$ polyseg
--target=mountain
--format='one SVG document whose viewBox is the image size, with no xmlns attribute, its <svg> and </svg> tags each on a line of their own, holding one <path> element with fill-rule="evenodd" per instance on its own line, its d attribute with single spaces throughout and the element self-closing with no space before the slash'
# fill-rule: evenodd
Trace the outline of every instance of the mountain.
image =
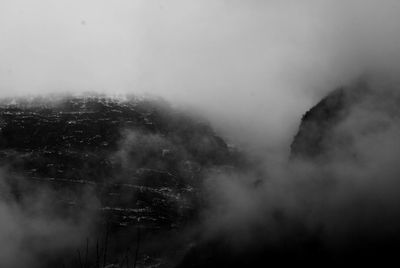
<svg viewBox="0 0 400 268">
<path fill-rule="evenodd" d="M 132 97 L 126 98 L 111 98 L 99 95 L 85 96 L 41 97 L 0 100 L 0 164 L 9 192 L 0 191 L 1 199 L 22 202 L 34 193 L 47 189 L 56 197 L 46 204 L 58 214 L 64 213 L 70 215 L 78 214 L 89 206 L 87 195 L 96 199 L 97 221 L 99 230 L 106 228 L 118 239 L 118 232 L 127 237 L 138 228 L 152 236 L 152 241 L 163 240 L 157 234 L 183 229 L 187 223 L 196 219 L 197 212 L 202 203 L 201 193 L 203 180 L 208 170 L 229 168 L 238 165 L 241 160 L 240 154 L 215 133 L 209 124 L 201 119 L 172 107 L 163 100 Z M 132 241 L 117 241 L 118 246 L 124 250 L 123 244 L 132 244 Z"/>
<path fill-rule="evenodd" d="M 374 94 L 370 89 L 366 80 L 360 79 L 353 84 L 335 89 L 304 114 L 302 117 L 298 131 L 293 140 L 291 146 L 291 158 L 299 157 L 307 159 L 314 159 L 326 156 L 326 153 L 341 146 L 344 146 L 348 143 L 343 139 L 338 139 L 338 132 L 335 132 L 337 127 L 347 119 L 356 107 L 363 103 Z"/>
<path fill-rule="evenodd" d="M 275 231 L 271 238 L 262 236 L 262 228 L 256 230 L 258 237 L 253 236 L 250 242 L 234 243 L 236 234 L 217 236 L 199 241 L 186 255 L 178 267 L 182 268 L 213 267 L 291 267 L 295 266 L 318 267 L 336 267 L 346 265 L 367 265 L 397 262 L 399 234 L 398 185 L 398 157 L 400 157 L 400 144 L 398 140 L 400 132 L 400 96 L 392 86 L 380 87 L 363 78 L 351 84 L 335 89 L 307 111 L 302 117 L 298 131 L 294 137 L 291 146 L 291 160 L 286 167 L 294 168 L 294 173 L 279 179 L 286 179 L 293 183 L 287 192 L 283 191 L 292 202 L 291 193 L 298 194 L 301 198 L 294 198 L 296 205 L 306 211 L 304 215 L 300 212 L 291 214 L 289 208 L 279 209 L 271 212 L 270 218 L 257 218 L 265 229 L 269 228 Z M 308 165 L 298 165 L 296 160 L 306 160 Z M 277 222 L 277 229 L 271 228 L 271 222 Z M 309 220 L 315 221 L 313 226 L 309 225 Z M 272 182 L 269 187 L 274 187 Z"/>
</svg>

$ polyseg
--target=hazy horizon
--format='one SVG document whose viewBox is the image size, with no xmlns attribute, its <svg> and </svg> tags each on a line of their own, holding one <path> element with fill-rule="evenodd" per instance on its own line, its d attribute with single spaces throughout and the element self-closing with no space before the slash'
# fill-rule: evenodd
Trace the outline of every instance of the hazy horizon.
<svg viewBox="0 0 400 268">
<path fill-rule="evenodd" d="M 18 1 L 5 0 L 0 3 L 0 32 L 2 36 L 0 47 L 0 96 L 65 92 L 93 91 L 111 93 L 126 93 L 159 95 L 171 102 L 191 106 L 233 133 L 243 131 L 259 142 L 268 136 L 269 144 L 286 143 L 295 130 L 302 114 L 324 95 L 334 88 L 350 81 L 369 69 L 372 61 L 375 66 L 395 64 L 399 35 L 396 31 L 400 18 L 400 3 L 393 1 L 288 1 L 232 1 L 220 0 L 197 1 L 193 0 L 151 1 L 138 0 L 132 1 L 65 1 Z"/>
</svg>

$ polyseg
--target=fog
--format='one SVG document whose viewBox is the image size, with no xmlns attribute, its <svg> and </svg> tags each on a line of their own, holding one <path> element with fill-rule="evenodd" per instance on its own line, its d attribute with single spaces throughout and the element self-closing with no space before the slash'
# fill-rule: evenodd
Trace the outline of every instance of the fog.
<svg viewBox="0 0 400 268">
<path fill-rule="evenodd" d="M 330 131 L 324 157 L 309 159 L 296 158 L 289 161 L 270 161 L 272 158 L 264 158 L 265 162 L 259 165 L 264 172 L 260 175 L 249 172 L 211 174 L 205 184 L 208 190 L 210 206 L 204 215 L 203 233 L 207 239 L 217 236 L 228 238 L 234 246 L 247 248 L 253 245 L 266 244 L 283 246 L 288 236 L 291 241 L 315 236 L 322 243 L 322 247 L 331 250 L 356 250 L 361 244 L 366 251 L 370 246 L 379 257 L 381 243 L 394 243 L 398 242 L 400 214 L 399 207 L 399 172 L 398 163 L 400 148 L 398 138 L 400 131 L 398 108 L 399 94 L 397 84 L 388 84 L 384 86 L 380 83 L 378 89 L 372 89 L 353 106 L 343 120 Z M 371 81 L 370 85 L 378 86 Z"/>
<path fill-rule="evenodd" d="M 206 113 L 217 125 L 229 130 L 230 135 L 237 137 L 236 133 L 245 133 L 244 143 L 250 138 L 267 146 L 274 144 L 286 145 L 295 129 L 301 114 L 328 91 L 368 69 L 371 62 L 376 66 L 378 60 L 382 64 L 396 55 L 395 51 L 398 47 L 399 36 L 397 29 L 400 7 L 397 1 L 292 1 L 229 1 L 225 0 L 189 1 L 178 0 L 168 1 L 76 1 L 11 1 L 5 0 L 0 3 L 0 31 L 2 38 L 0 46 L 1 63 L 0 70 L 0 85 L 1 95 L 71 91 L 104 91 L 110 93 L 125 92 L 160 95 L 175 103 L 184 103 Z"/>
<path fill-rule="evenodd" d="M 136 0 L 129 1 L 81 0 L 40 1 L 2 0 L 0 4 L 0 96 L 96 91 L 114 94 L 160 95 L 174 105 L 188 107 L 206 117 L 220 133 L 249 152 L 262 158 L 259 168 L 264 171 L 263 184 L 256 189 L 250 185 L 261 178 L 251 173 L 210 175 L 206 183 L 210 188 L 209 196 L 216 206 L 205 212 L 206 218 L 202 231 L 211 236 L 222 229 L 234 232 L 241 241 L 254 238 L 250 233 L 267 223 L 266 237 L 280 236 L 273 215 L 278 209 L 291 219 L 299 220 L 312 232 L 324 225 L 324 237 L 341 237 L 356 230 L 367 233 L 374 229 L 383 221 L 388 222 L 385 234 L 394 232 L 398 223 L 397 166 L 394 160 L 398 158 L 400 150 L 395 140 L 399 133 L 399 126 L 387 110 L 376 110 L 375 100 L 359 107 L 335 131 L 352 136 L 356 141 L 349 146 L 362 158 L 361 163 L 349 159 L 345 151 L 335 151 L 331 161 L 321 166 L 306 162 L 286 163 L 290 143 L 297 130 L 302 115 L 330 91 L 337 87 L 348 84 L 363 75 L 371 75 L 377 79 L 372 83 L 377 93 L 383 90 L 397 96 L 397 76 L 400 70 L 398 52 L 400 48 L 400 2 L 395 0 L 352 0 L 344 1 L 322 0 L 295 1 L 179 0 L 162 1 Z M 364 128 L 375 122 L 386 122 L 387 128 L 370 135 L 364 135 Z M 357 230 L 360 219 L 370 223 Z"/>
<path fill-rule="evenodd" d="M 75 209 L 75 213 L 68 212 L 65 206 L 61 207 L 60 199 L 65 198 L 53 189 L 48 188 L 43 185 L 40 189 L 32 187 L 35 182 L 22 176 L 9 172 L 5 166 L 1 166 L 0 173 L 0 238 L 2 242 L 0 249 L 0 267 L 44 267 L 53 261 L 58 265 L 71 264 L 71 259 L 60 260 L 60 255 L 67 256 L 84 245 L 86 238 L 91 236 L 94 231 L 93 224 L 97 217 L 98 200 L 92 193 L 75 193 L 75 199 L 83 204 L 80 210 Z M 68 197 L 74 199 L 73 195 Z"/>
</svg>

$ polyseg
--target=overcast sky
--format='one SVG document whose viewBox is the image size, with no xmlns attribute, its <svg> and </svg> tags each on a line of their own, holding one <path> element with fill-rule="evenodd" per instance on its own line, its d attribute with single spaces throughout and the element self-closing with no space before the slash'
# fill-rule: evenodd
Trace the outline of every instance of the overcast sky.
<svg viewBox="0 0 400 268">
<path fill-rule="evenodd" d="M 274 142 L 292 134 L 301 115 L 326 92 L 363 72 L 371 63 L 386 62 L 393 58 L 399 48 L 400 2 L 393 0 L 350 0 L 342 1 L 318 0 L 312 1 L 250 0 L 44 0 L 0 0 L 0 95 L 70 91 L 92 91 L 149 93 L 163 96 L 173 102 L 183 102 L 203 111 L 237 130 L 244 130 L 255 138 L 263 139 L 267 134 Z"/>
</svg>

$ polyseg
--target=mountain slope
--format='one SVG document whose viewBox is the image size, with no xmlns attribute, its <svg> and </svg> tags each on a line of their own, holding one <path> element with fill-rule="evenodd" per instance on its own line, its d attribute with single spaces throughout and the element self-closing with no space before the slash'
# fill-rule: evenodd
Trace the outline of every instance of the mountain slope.
<svg viewBox="0 0 400 268">
<path fill-rule="evenodd" d="M 164 251 L 177 250 L 184 245 L 171 246 L 174 240 L 181 239 L 179 235 L 171 235 L 178 230 L 182 230 L 190 222 L 196 220 L 197 212 L 202 206 L 202 186 L 204 177 L 208 170 L 223 169 L 235 166 L 240 162 L 240 154 L 232 150 L 221 137 L 217 135 L 205 121 L 173 108 L 161 100 L 133 98 L 119 99 L 100 96 L 70 96 L 52 98 L 44 97 L 28 99 L 5 99 L 0 102 L 0 163 L 5 186 L 0 191 L 0 198 L 8 203 L 16 203 L 27 207 L 38 196 L 47 195 L 46 199 L 41 209 L 50 210 L 50 217 L 64 215 L 68 221 L 88 209 L 96 211 L 88 215 L 97 215 L 92 221 L 92 230 L 99 230 L 98 236 L 102 236 L 105 228 L 111 235 L 108 241 L 114 240 L 114 253 L 109 249 L 110 261 L 126 251 L 137 240 L 136 229 L 139 228 L 149 236 L 144 243 L 139 262 L 150 261 L 153 255 L 162 256 Z"/>
<path fill-rule="evenodd" d="M 348 118 L 354 110 L 364 103 L 373 94 L 369 88 L 367 82 L 362 79 L 349 86 L 338 88 L 330 93 L 303 115 L 297 134 L 295 136 L 291 145 L 291 157 L 301 157 L 307 159 L 314 159 L 322 156 L 330 150 L 334 150 L 343 140 L 338 139 L 336 128 Z"/>
</svg>

